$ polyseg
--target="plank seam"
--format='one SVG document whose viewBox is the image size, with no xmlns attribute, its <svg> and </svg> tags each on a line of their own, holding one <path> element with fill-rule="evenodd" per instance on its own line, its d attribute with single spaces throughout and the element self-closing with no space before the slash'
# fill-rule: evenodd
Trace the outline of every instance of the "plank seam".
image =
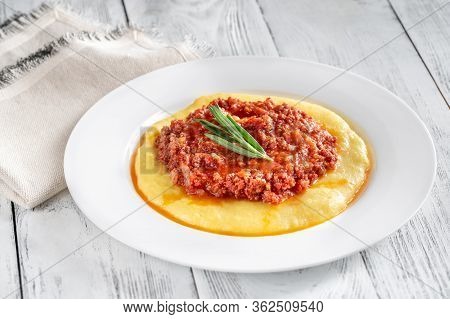
<svg viewBox="0 0 450 319">
<path fill-rule="evenodd" d="M 125 0 L 121 0 L 121 2 L 123 9 L 125 17 L 126 22 L 128 27 L 130 26 L 130 21 L 128 13 L 126 7 Z"/>
<path fill-rule="evenodd" d="M 364 266 L 369 278 L 375 293 L 378 299 L 381 299 L 381 295 L 379 293 L 375 284 L 375 282 L 370 270 L 369 269 L 366 258 L 367 258 L 365 250 L 359 253 L 359 254 L 362 260 Z"/>
<path fill-rule="evenodd" d="M 195 290 L 197 299 L 201 298 L 200 297 L 199 290 L 198 291 L 197 281 L 192 267 L 190 267 L 191 277 L 192 275 Z"/>
<path fill-rule="evenodd" d="M 278 56 L 282 56 L 280 55 L 280 51 L 277 44 L 273 33 L 271 27 L 270 27 L 268 22 L 265 17 L 263 8 L 262 7 L 259 2 L 259 0 L 255 0 L 255 2 L 260 12 L 262 18 L 270 36 L 274 46 L 277 52 Z"/>
<path fill-rule="evenodd" d="M 402 28 L 408 39 L 412 45 L 418 56 L 422 62 L 435 85 L 438 91 L 445 102 L 448 108 L 450 108 L 450 104 L 449 102 L 442 91 L 438 83 L 433 75 L 431 71 L 417 47 L 411 37 L 408 30 L 404 25 L 397 12 L 392 4 L 390 0 L 387 0 L 388 3 L 396 18 L 400 24 Z"/>
<path fill-rule="evenodd" d="M 20 260 L 20 255 L 18 241 L 16 216 L 14 203 L 12 201 L 11 203 L 11 208 L 13 224 L 14 236 L 15 245 L 16 253 L 16 259 L 18 272 L 19 284 L 19 288 L 20 298 L 24 300 L 23 291 L 22 274 Z"/>
</svg>

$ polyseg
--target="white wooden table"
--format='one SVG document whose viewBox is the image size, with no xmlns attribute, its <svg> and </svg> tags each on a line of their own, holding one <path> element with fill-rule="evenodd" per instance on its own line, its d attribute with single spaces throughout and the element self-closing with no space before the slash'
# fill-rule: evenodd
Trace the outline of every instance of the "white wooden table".
<svg viewBox="0 0 450 319">
<path fill-rule="evenodd" d="M 347 68 L 381 84 L 405 100 L 427 124 L 437 146 L 438 172 L 432 194 L 415 217 L 397 232 L 368 250 L 326 265 L 302 270 L 271 274 L 234 274 L 192 269 L 162 261 L 134 250 L 103 234 L 89 243 L 100 231 L 83 216 L 66 191 L 33 210 L 22 209 L 0 197 L 0 295 L 12 298 L 55 298 L 70 297 L 103 298 L 304 298 L 450 298 L 450 111 L 450 6 L 443 0 L 324 0 L 277 1 L 273 0 L 180 1 L 154 0 L 143 1 L 125 0 L 69 0 L 72 7 L 87 17 L 113 24 L 130 22 L 148 28 L 157 27 L 170 39 L 179 39 L 188 32 L 211 43 L 220 55 L 265 55 L 295 57 Z M 42 0 L 0 0 L 0 20 L 5 19 L 13 13 L 7 6 L 25 12 L 39 5 Z"/>
</svg>

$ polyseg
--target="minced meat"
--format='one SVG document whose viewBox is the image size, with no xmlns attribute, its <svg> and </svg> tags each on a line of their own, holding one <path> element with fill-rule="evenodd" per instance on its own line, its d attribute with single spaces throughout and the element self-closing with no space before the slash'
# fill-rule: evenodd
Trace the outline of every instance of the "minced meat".
<svg viewBox="0 0 450 319">
<path fill-rule="evenodd" d="M 245 199 L 277 204 L 296 194 L 303 192 L 328 171 L 334 169 L 337 161 L 336 138 L 323 128 L 308 115 L 302 111 L 284 103 L 276 104 L 269 98 L 263 101 L 247 102 L 230 97 L 226 99 L 218 99 L 191 113 L 183 120 L 173 120 L 169 126 L 164 127 L 155 141 L 159 159 L 167 168 L 174 184 L 182 186 L 189 195 L 208 195 L 223 198 Z M 235 153 L 217 144 L 205 136 L 206 130 L 195 119 L 204 119 L 216 123 L 208 107 L 212 105 L 218 105 L 248 131 L 260 144 L 273 161 L 250 158 Z"/>
</svg>

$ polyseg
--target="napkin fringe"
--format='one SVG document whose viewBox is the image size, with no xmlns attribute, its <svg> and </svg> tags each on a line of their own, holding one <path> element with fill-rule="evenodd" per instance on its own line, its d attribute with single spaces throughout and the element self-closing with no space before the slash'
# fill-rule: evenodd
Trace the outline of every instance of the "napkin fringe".
<svg viewBox="0 0 450 319">
<path fill-rule="evenodd" d="M 196 53 L 198 57 L 203 58 L 210 58 L 215 56 L 216 52 L 213 46 L 209 45 L 206 41 L 200 40 L 192 34 L 188 34 L 184 35 L 184 41 L 176 43 L 177 49 L 181 48 L 185 48 L 192 52 Z M 173 46 L 173 43 L 168 42 L 167 38 L 165 38 L 164 33 L 157 28 L 151 28 L 149 29 L 142 26 L 131 21 L 128 26 L 128 30 L 137 33 L 145 35 L 146 38 L 150 39 L 153 43 L 158 44 L 161 46 Z M 134 39 L 137 40 L 137 38 Z"/>
<path fill-rule="evenodd" d="M 206 41 L 200 40 L 193 35 L 189 34 L 184 37 L 184 41 L 181 45 L 186 45 L 188 48 L 197 53 L 197 55 L 201 58 L 210 58 L 215 56 L 216 52 L 213 46 L 209 45 Z"/>
<path fill-rule="evenodd" d="M 141 33 L 140 28 L 135 26 L 129 27 L 122 25 L 114 29 L 104 32 L 99 32 L 83 31 L 75 33 L 69 33 L 47 44 L 43 47 L 26 57 L 20 59 L 14 64 L 7 66 L 0 70 L 0 89 L 10 85 L 23 75 L 29 72 L 43 63 L 58 53 L 62 48 L 67 47 L 75 40 L 86 41 L 113 41 L 118 39 L 129 33 L 137 32 Z M 180 43 L 175 49 L 179 49 L 185 47 L 188 51 L 195 52 L 200 58 L 208 58 L 215 55 L 215 51 L 212 46 L 208 45 L 206 42 L 197 40 L 193 35 L 187 35 L 184 42 Z M 144 35 L 149 39 L 162 45 L 166 44 L 162 39 L 161 33 L 154 29 L 152 29 L 150 36 Z"/>
<path fill-rule="evenodd" d="M 29 72 L 59 52 L 63 48 L 69 46 L 73 40 L 90 41 L 111 41 L 121 38 L 128 30 L 128 28 L 122 26 L 107 32 L 100 32 L 102 33 L 85 31 L 74 33 L 69 33 L 47 44 L 43 47 L 26 57 L 20 59 L 14 64 L 4 67 L 0 72 L 0 89 L 10 85 L 22 75 Z"/>
<path fill-rule="evenodd" d="M 28 13 L 18 12 L 0 24 L 0 41 L 6 38 L 22 31 L 31 25 L 35 24 L 41 17 L 53 11 L 57 17 L 58 12 L 62 12 L 75 18 L 81 20 L 85 20 L 80 11 L 75 9 L 71 6 L 63 1 L 59 0 L 53 0 L 51 1 L 46 1 Z M 102 29 L 111 29 L 110 25 L 101 23 L 101 22 L 95 20 L 89 22 Z"/>
<path fill-rule="evenodd" d="M 44 3 L 35 9 L 34 9 L 28 13 L 24 13 L 20 12 L 16 13 L 11 17 L 4 21 L 0 26 L 0 40 L 1 40 L 10 35 L 21 31 L 31 24 L 32 24 L 37 20 L 43 15 L 53 9 L 50 4 Z"/>
</svg>

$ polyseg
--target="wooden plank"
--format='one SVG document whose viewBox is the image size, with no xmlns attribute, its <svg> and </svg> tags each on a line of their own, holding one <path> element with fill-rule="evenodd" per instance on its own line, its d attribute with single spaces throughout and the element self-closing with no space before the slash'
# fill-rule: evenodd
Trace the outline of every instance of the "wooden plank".
<svg viewBox="0 0 450 319">
<path fill-rule="evenodd" d="M 210 298 L 329 298 L 376 298 L 377 296 L 360 255 L 357 254 L 335 262 L 320 266 L 296 271 L 262 274 L 237 274 L 206 271 L 202 272 L 196 271 L 197 286 L 200 296 Z"/>
<path fill-rule="evenodd" d="M 179 41 L 186 32 L 192 32 L 215 46 L 219 55 L 278 55 L 276 48 L 269 30 L 261 14 L 261 9 L 256 1 L 211 1 L 174 3 L 167 1 L 147 1 L 145 7 L 133 1 L 125 1 L 130 21 L 134 24 L 157 28 L 170 38 Z M 309 296 L 333 297 L 375 297 L 376 295 L 361 256 L 356 256 L 321 267 L 277 274 L 260 274 L 256 275 L 220 273 L 193 269 L 200 297 L 206 298 L 275 297 L 279 298 Z M 335 289 L 347 285 L 350 289 Z M 329 281 L 323 283 L 322 279 L 326 277 Z"/>
<path fill-rule="evenodd" d="M 450 280 L 450 264 L 449 251 L 450 235 L 448 231 L 450 206 L 448 168 L 450 159 L 448 150 L 450 131 L 449 123 L 450 114 L 445 103 L 408 37 L 403 35 L 356 66 L 351 70 L 369 78 L 383 85 L 398 95 L 411 105 L 428 126 L 436 144 L 438 157 L 438 175 L 431 195 L 419 213 L 408 223 L 392 236 L 362 254 L 378 296 L 395 298 L 416 297 L 436 297 L 449 296 L 448 284 Z M 403 31 L 388 3 L 379 1 L 306 1 L 284 1 L 282 5 L 269 0 L 261 0 L 260 4 L 281 55 L 309 59 L 346 68 L 359 61 Z"/>
<path fill-rule="evenodd" d="M 4 3 L 0 3 L 0 21 L 2 22 L 6 20 L 8 16 L 7 10 L 5 5 Z"/>
<path fill-rule="evenodd" d="M 1 249 L 0 266 L 0 298 L 20 298 L 20 279 L 18 270 L 14 231 L 13 214 L 11 203 L 2 197 L 0 197 L 0 245 Z"/>
<path fill-rule="evenodd" d="M 131 23 L 149 30 L 155 29 L 166 38 L 176 42 L 182 40 L 186 34 L 194 35 L 200 39 L 206 40 L 215 47 L 219 55 L 269 55 L 276 56 L 277 52 L 269 36 L 267 27 L 263 20 L 256 2 L 250 1 L 229 0 L 225 1 L 190 1 L 178 2 L 151 0 L 144 3 L 130 0 L 125 0 L 125 6 Z"/>
<path fill-rule="evenodd" d="M 408 33 L 420 55 L 445 98 L 448 106 L 450 103 L 450 41 L 450 4 L 448 1 L 438 0 L 425 1 L 415 0 L 410 1 L 402 0 L 390 0 L 392 6 L 405 29 L 407 29 L 418 21 L 432 12 L 439 9 L 433 16 L 415 27 L 408 31 Z"/>
<path fill-rule="evenodd" d="M 141 253 L 118 242 L 107 235 L 103 235 L 88 243 L 93 238 L 100 232 L 78 209 L 66 190 L 34 210 L 16 209 L 19 247 L 22 275 L 23 289 L 25 298 L 151 298 L 196 298 L 197 294 L 192 274 L 189 268 L 171 264 Z M 106 23 L 125 23 L 124 13 L 120 0 L 104 2 L 100 1 L 72 1 L 75 10 Z M 18 9 L 27 11 L 36 6 L 38 1 L 23 1 L 19 3 L 10 1 L 11 5 Z M 64 256 L 68 257 L 58 263 Z M 84 245 L 83 249 L 75 250 Z"/>
<path fill-rule="evenodd" d="M 19 250 L 22 263 L 23 288 L 25 298 L 187 298 L 197 297 L 190 269 L 159 260 L 121 244 L 105 233 L 86 245 L 85 244 L 97 236 L 100 232 L 77 208 L 66 190 L 54 198 L 32 210 L 17 209 L 18 223 Z M 67 258 L 57 263 L 68 254 Z M 81 250 L 75 250 L 82 246 Z"/>
</svg>

